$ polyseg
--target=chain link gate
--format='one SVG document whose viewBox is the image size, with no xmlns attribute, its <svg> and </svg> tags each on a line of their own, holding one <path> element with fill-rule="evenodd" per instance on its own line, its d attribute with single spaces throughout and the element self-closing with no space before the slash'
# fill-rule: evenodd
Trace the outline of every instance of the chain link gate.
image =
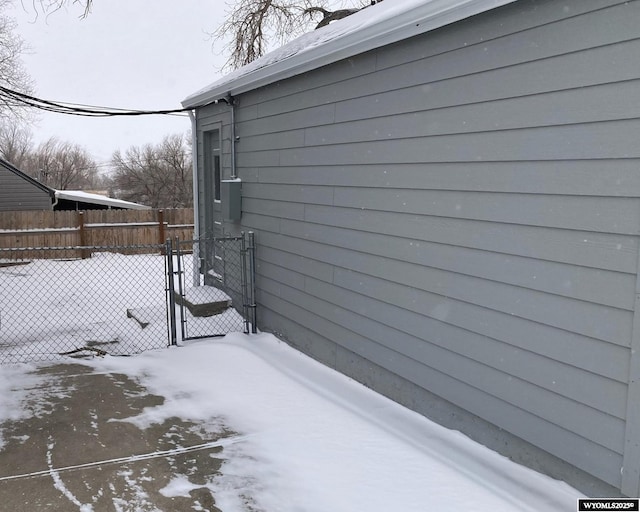
<svg viewBox="0 0 640 512">
<path fill-rule="evenodd" d="M 255 277 L 255 245 L 253 233 L 244 233 L 239 236 L 192 240 L 168 240 L 166 250 L 168 261 L 169 310 L 175 312 L 169 314 L 171 343 L 175 344 L 180 340 L 185 340 L 226 335 L 231 332 L 256 333 Z"/>
</svg>

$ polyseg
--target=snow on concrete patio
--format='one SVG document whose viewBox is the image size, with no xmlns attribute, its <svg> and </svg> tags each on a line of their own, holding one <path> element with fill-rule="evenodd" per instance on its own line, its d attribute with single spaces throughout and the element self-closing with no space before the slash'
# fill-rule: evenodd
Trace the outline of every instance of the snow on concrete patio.
<svg viewBox="0 0 640 512">
<path fill-rule="evenodd" d="M 225 512 L 260 511 L 351 512 L 449 510 L 506 511 L 575 510 L 580 493 L 569 486 L 518 465 L 455 432 L 439 426 L 318 363 L 267 334 L 248 336 L 234 333 L 220 340 L 207 340 L 187 346 L 149 352 L 130 358 L 108 357 L 85 362 L 97 372 L 123 373 L 135 379 L 151 393 L 165 397 L 164 404 L 148 408 L 130 420 L 144 430 L 175 416 L 220 431 L 220 423 L 243 436 L 215 456 L 223 458 L 221 473 L 212 476 L 205 485 L 214 495 L 217 507 Z M 21 379 L 29 379 L 30 364 L 16 367 L 0 367 L 0 420 L 21 417 L 19 390 Z M 192 483 L 187 475 L 177 475 L 161 492 L 166 496 L 188 496 L 191 490 L 203 486 Z"/>
</svg>

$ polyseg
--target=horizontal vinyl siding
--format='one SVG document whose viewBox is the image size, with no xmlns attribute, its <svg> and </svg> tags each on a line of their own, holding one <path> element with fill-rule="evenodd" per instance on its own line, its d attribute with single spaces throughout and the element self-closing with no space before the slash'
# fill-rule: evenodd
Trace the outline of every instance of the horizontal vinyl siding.
<svg viewBox="0 0 640 512">
<path fill-rule="evenodd" d="M 639 111 L 636 99 L 640 81 L 640 2 L 583 0 L 564 3 L 523 0 L 482 16 L 243 95 L 237 110 L 237 164 L 243 183 L 243 228 L 256 231 L 259 245 L 257 279 L 262 327 L 282 333 L 309 353 L 329 362 L 334 355 L 323 340 L 329 340 L 540 447 L 614 486 L 620 486 L 640 226 Z"/>
<path fill-rule="evenodd" d="M 50 196 L 47 192 L 43 190 L 0 165 L 0 211 L 50 210 L 52 207 L 52 201 Z"/>
<path fill-rule="evenodd" d="M 553 161 L 532 161 L 437 163 L 393 164 L 393 174 L 388 164 L 350 165 L 348 174 L 340 167 L 315 166 L 270 168 L 268 176 L 263 178 L 271 184 L 289 184 L 295 182 L 300 186 L 323 185 L 342 187 L 356 187 L 366 183 L 367 187 L 390 187 L 402 189 L 424 189 L 427 182 L 430 190 L 481 191 L 492 192 L 512 192 L 528 194 L 634 197 L 640 184 L 640 175 L 637 171 L 637 160 L 601 159 L 597 160 L 564 160 L 561 167 Z"/>
</svg>

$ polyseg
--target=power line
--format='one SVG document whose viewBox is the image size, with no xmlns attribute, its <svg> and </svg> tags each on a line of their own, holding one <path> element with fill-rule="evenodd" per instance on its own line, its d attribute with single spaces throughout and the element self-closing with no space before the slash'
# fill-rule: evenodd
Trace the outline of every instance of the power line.
<svg viewBox="0 0 640 512">
<path fill-rule="evenodd" d="M 4 87 L 0 85 L 0 98 L 6 101 L 16 102 L 20 105 L 36 108 L 41 110 L 64 114 L 89 117 L 105 117 L 128 116 L 157 115 L 175 115 L 184 113 L 193 109 L 191 108 L 170 109 L 158 110 L 131 110 L 109 107 L 104 107 L 46 100 Z"/>
</svg>

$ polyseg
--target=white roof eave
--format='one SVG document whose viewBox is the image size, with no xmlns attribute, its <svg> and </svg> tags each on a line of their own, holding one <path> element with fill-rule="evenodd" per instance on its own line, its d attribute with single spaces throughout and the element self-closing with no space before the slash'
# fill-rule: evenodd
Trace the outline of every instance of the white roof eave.
<svg viewBox="0 0 640 512">
<path fill-rule="evenodd" d="M 107 206 L 131 209 L 150 209 L 150 207 L 145 205 L 107 197 L 96 194 L 87 193 L 80 191 L 59 190 L 55 190 L 55 198 L 73 201 L 97 204 Z"/>
<path fill-rule="evenodd" d="M 290 56 L 242 74 L 242 68 L 228 76 L 187 97 L 182 103 L 185 108 L 196 108 L 223 98 L 230 94 L 234 96 L 286 79 L 359 54 L 421 34 L 429 32 L 450 24 L 513 2 L 518 0 L 431 0 L 418 3 L 409 1 L 404 4 L 411 7 L 399 12 L 393 11 L 393 15 L 376 22 L 364 23 L 321 44 L 304 49 Z M 378 4 L 335 23 L 339 23 L 369 12 L 373 14 Z M 232 77 L 239 73 L 237 78 Z M 386 0 L 392 2 L 399 0 Z"/>
</svg>

